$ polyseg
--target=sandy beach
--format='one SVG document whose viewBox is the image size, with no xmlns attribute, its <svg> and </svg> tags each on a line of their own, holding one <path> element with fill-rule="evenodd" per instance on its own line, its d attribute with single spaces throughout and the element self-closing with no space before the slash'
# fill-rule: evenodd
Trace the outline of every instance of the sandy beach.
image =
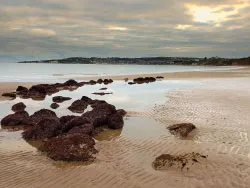
<svg viewBox="0 0 250 188">
<path fill-rule="evenodd" d="M 135 188 L 142 187 L 146 188 L 187 187 L 209 187 L 218 188 L 222 187 L 233 188 L 237 187 L 247 188 L 250 184 L 250 142 L 249 138 L 250 130 L 250 67 L 240 69 L 212 72 L 186 72 L 157 74 L 171 80 L 199 80 L 202 84 L 192 87 L 172 90 L 166 93 L 167 101 L 161 104 L 157 104 L 151 109 L 141 112 L 130 112 L 125 121 L 125 125 L 122 131 L 111 132 L 116 137 L 108 140 L 97 141 L 96 146 L 100 152 L 96 155 L 97 160 L 89 165 L 57 163 L 47 158 L 21 138 L 21 131 L 9 132 L 0 128 L 0 187 L 22 187 L 26 188 L 41 187 L 67 188 L 72 187 L 91 187 L 102 188 L 106 187 Z M 173 168 L 168 170 L 160 171 L 154 170 L 151 165 L 155 158 L 164 153 L 176 155 L 191 152 L 197 152 L 208 156 L 206 160 L 193 165 L 188 169 L 181 170 Z M 180 139 L 170 134 L 166 127 L 173 123 L 189 122 L 195 124 L 197 128 L 187 139 Z M 0 83 L 0 93 L 14 91 L 18 85 L 29 86 L 35 83 Z M 132 79 L 139 75 L 125 76 L 108 77 L 115 80 Z M 0 98 L 3 105 L 6 98 Z M 85 79 L 95 79 L 93 76 Z M 144 76 L 157 76 L 149 74 Z M 132 128 L 136 125 L 136 129 Z"/>
</svg>

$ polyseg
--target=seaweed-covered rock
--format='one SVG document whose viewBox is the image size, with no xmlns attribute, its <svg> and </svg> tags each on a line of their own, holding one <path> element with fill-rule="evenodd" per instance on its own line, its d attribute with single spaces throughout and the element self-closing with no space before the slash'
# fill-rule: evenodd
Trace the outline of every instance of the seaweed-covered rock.
<svg viewBox="0 0 250 188">
<path fill-rule="evenodd" d="M 98 79 L 97 82 L 98 84 L 102 84 L 103 82 L 103 80 L 102 79 Z"/>
<path fill-rule="evenodd" d="M 71 79 L 67 81 L 62 85 L 67 86 L 78 86 L 78 82 L 72 79 Z"/>
<path fill-rule="evenodd" d="M 93 138 L 87 135 L 83 134 L 75 133 L 76 134 L 71 134 L 61 135 L 57 137 L 52 138 L 49 140 L 44 142 L 39 148 L 40 151 L 48 153 L 47 154 L 47 156 L 54 160 L 59 161 L 57 160 L 64 161 L 93 161 L 95 157 L 92 155 L 97 153 L 97 150 L 94 148 L 95 142 Z"/>
<path fill-rule="evenodd" d="M 119 114 L 122 116 L 124 116 L 128 113 L 123 109 L 118 109 L 117 112 Z"/>
<path fill-rule="evenodd" d="M 190 132 L 196 128 L 195 125 L 194 125 L 191 123 L 181 123 L 179 124 L 175 124 L 168 127 L 168 131 L 169 130 L 171 134 L 183 137 L 187 137 Z"/>
<path fill-rule="evenodd" d="M 16 112 L 19 111 L 24 111 L 26 107 L 26 105 L 22 102 L 20 102 L 12 106 L 12 111 Z"/>
<path fill-rule="evenodd" d="M 56 103 L 53 103 L 49 106 L 53 109 L 56 109 L 60 106 Z"/>
<path fill-rule="evenodd" d="M 86 134 L 91 136 L 93 134 L 94 130 L 93 124 L 91 123 L 87 123 L 76 127 L 73 127 L 73 128 L 69 130 L 68 134 L 72 134 L 77 133 Z"/>
<path fill-rule="evenodd" d="M 62 130 L 63 132 L 67 132 L 74 127 L 82 126 L 86 124 L 92 124 L 92 123 L 91 119 L 87 117 L 81 117 L 83 116 L 77 117 L 79 116 L 75 117 L 68 121 L 62 125 Z"/>
<path fill-rule="evenodd" d="M 35 125 L 22 133 L 23 134 L 23 138 L 27 140 L 38 140 L 42 139 L 49 138 L 56 136 L 62 132 L 61 130 L 61 126 L 60 122 L 58 118 L 43 118 Z"/>
<path fill-rule="evenodd" d="M 17 93 L 27 93 L 28 92 L 28 88 L 22 86 L 18 86 L 16 90 Z"/>
<path fill-rule="evenodd" d="M 83 113 L 86 108 L 87 108 L 88 104 L 88 103 L 82 100 L 78 100 L 74 101 L 71 105 L 71 106 L 68 107 L 69 110 L 75 113 Z"/>
<path fill-rule="evenodd" d="M 121 129 L 123 127 L 124 123 L 122 115 L 118 113 L 117 113 L 110 115 L 108 118 L 108 127 L 111 129 Z"/>
<path fill-rule="evenodd" d="M 57 116 L 55 112 L 51 110 L 46 109 L 42 109 L 38 111 L 37 111 L 32 115 L 31 115 L 29 119 L 29 123 L 30 125 L 34 125 L 40 122 L 42 119 L 47 118 L 57 118 Z"/>
<path fill-rule="evenodd" d="M 13 114 L 8 115 L 1 120 L 1 125 L 4 126 L 17 126 L 28 125 L 29 114 L 25 111 L 19 111 Z"/>
<path fill-rule="evenodd" d="M 86 101 L 84 102 L 89 103 L 93 100 L 92 99 L 86 96 L 82 96 L 81 100 Z"/>
<path fill-rule="evenodd" d="M 62 125 L 63 124 L 64 124 L 68 122 L 76 117 L 80 117 L 79 116 L 69 115 L 65 116 L 63 116 L 59 118 Z"/>
<path fill-rule="evenodd" d="M 52 101 L 55 103 L 61 103 L 68 100 L 71 100 L 73 98 L 60 96 L 56 96 L 52 98 Z"/>
</svg>

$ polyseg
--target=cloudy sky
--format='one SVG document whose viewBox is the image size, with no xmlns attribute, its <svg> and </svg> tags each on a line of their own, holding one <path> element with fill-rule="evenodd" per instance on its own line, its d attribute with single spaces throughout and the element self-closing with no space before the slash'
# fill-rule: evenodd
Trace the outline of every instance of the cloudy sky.
<svg viewBox="0 0 250 188">
<path fill-rule="evenodd" d="M 237 57 L 250 56 L 250 0 L 138 0 L 22 0 L 0 0 L 0 61 L 8 61 L 42 59 L 59 58 L 75 56 L 81 56 L 90 57 L 94 56 L 103 57 L 117 56 L 128 57 L 155 56 L 196 56 L 201 57 L 208 56 Z"/>
</svg>

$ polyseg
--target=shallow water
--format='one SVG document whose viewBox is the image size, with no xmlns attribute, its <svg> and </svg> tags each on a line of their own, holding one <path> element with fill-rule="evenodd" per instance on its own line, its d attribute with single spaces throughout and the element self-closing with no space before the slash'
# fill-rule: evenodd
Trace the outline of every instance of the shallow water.
<svg viewBox="0 0 250 188">
<path fill-rule="evenodd" d="M 196 71 L 223 70 L 233 69 L 236 67 L 225 66 L 227 67 L 209 66 L 190 66 L 168 65 L 123 65 L 91 64 L 49 64 L 29 63 L 25 64 L 11 63 L 4 63 L 0 62 L 0 82 L 41 82 L 52 81 L 56 82 L 63 78 L 68 79 L 66 78 L 93 76 L 99 76 L 122 75 L 130 75 L 145 74 L 154 73 L 173 72 Z"/>
</svg>

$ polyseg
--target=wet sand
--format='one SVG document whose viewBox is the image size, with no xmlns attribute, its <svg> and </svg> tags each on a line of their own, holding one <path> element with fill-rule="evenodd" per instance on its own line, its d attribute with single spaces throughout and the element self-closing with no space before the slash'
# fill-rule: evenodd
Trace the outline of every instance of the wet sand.
<svg viewBox="0 0 250 188">
<path fill-rule="evenodd" d="M 0 129 L 0 187 L 16 187 L 20 188 L 47 187 L 60 188 L 77 187 L 115 187 L 128 188 L 141 187 L 151 188 L 182 187 L 219 187 L 248 187 L 250 183 L 250 143 L 249 139 L 250 129 L 250 84 L 249 71 L 234 70 L 235 77 L 213 77 L 217 79 L 209 79 L 205 77 L 202 85 L 189 88 L 173 90 L 167 93 L 167 102 L 160 105 L 155 105 L 153 109 L 144 112 L 132 113 L 126 118 L 123 130 L 105 134 L 98 137 L 96 147 L 100 152 L 96 155 L 97 159 L 94 163 L 88 165 L 60 163 L 52 161 L 32 147 L 21 138 L 21 132 L 10 132 Z M 209 156 L 206 160 L 192 166 L 188 169 L 171 169 L 164 171 L 155 171 L 151 165 L 155 158 L 164 153 L 179 155 L 191 152 L 196 152 Z M 197 128 L 188 139 L 183 140 L 175 137 L 168 132 L 165 126 L 182 122 L 190 122 L 195 124 Z M 107 135 L 112 137 L 107 139 Z"/>
</svg>

